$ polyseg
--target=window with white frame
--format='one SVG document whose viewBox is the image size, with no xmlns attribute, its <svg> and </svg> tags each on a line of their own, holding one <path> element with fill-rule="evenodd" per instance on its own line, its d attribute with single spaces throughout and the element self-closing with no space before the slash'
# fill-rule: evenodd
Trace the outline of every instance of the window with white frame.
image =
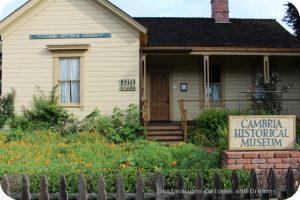
<svg viewBox="0 0 300 200">
<path fill-rule="evenodd" d="M 60 58 L 59 59 L 59 75 L 60 91 L 60 95 L 61 103 L 64 104 L 80 104 L 80 57 L 62 57 Z"/>
</svg>

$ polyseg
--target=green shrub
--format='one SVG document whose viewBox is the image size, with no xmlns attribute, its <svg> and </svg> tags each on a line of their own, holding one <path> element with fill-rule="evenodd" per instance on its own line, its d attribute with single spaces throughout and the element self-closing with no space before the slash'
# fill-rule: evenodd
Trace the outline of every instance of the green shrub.
<svg viewBox="0 0 300 200">
<path fill-rule="evenodd" d="M 51 129 L 55 131 L 62 132 L 65 128 L 67 124 L 73 122 L 74 120 L 71 114 L 68 113 L 67 110 L 58 104 L 58 98 L 55 94 L 57 89 L 55 86 L 51 91 L 49 95 L 47 96 L 42 95 L 33 97 L 33 105 L 31 108 L 27 108 L 23 107 L 22 116 L 17 116 L 11 121 L 10 125 L 11 129 L 15 129 L 20 128 L 24 130 L 42 130 Z"/>
<path fill-rule="evenodd" d="M 8 119 L 13 118 L 14 116 L 14 104 L 15 96 L 15 92 L 13 89 L 13 91 L 9 93 L 5 96 L 1 98 L 0 105 L 0 128 L 3 128 Z"/>
<path fill-rule="evenodd" d="M 99 131 L 104 131 L 105 135 L 109 140 L 115 143 L 120 143 L 129 141 L 133 141 L 139 139 L 144 139 L 145 137 L 145 133 L 144 128 L 141 124 L 139 110 L 137 105 L 131 104 L 128 108 L 124 114 L 117 106 L 113 110 L 113 114 L 109 122 L 107 118 L 102 119 L 105 121 L 99 123 Z M 103 130 L 103 128 L 106 128 L 106 130 Z"/>
<path fill-rule="evenodd" d="M 211 108 L 206 109 L 196 118 L 192 127 L 189 131 L 188 141 L 199 146 L 210 147 L 216 147 L 220 150 L 228 149 L 228 139 L 229 135 L 228 126 L 228 119 L 230 115 L 263 115 L 267 113 L 264 111 L 242 111 L 225 109 Z"/>
<path fill-rule="evenodd" d="M 200 114 L 198 118 L 195 119 L 194 125 L 189 134 L 189 142 L 193 143 L 194 144 L 209 147 L 217 147 L 222 146 L 220 147 L 224 148 L 228 145 L 224 142 L 228 140 L 228 129 L 227 131 L 228 123 L 228 116 L 231 115 L 235 115 L 239 113 L 236 111 L 232 111 L 225 109 L 216 109 L 212 108 L 210 109 L 206 109 Z"/>
<path fill-rule="evenodd" d="M 264 76 L 263 74 L 259 73 L 258 74 L 257 73 L 255 90 L 248 94 L 252 102 L 252 104 L 250 110 L 255 111 L 260 111 L 268 113 L 274 115 L 278 115 L 282 114 L 287 113 L 287 110 L 284 110 L 283 101 L 282 102 L 284 93 L 289 93 L 291 89 L 296 85 L 294 84 L 289 84 L 283 85 L 279 87 L 279 83 L 281 82 L 279 74 L 276 72 L 272 72 L 270 75 L 270 79 L 268 83 L 265 83 Z"/>
</svg>

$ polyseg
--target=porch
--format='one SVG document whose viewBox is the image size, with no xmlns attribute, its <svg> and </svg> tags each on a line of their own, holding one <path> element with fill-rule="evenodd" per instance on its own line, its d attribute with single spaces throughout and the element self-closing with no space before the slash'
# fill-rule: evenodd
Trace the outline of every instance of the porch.
<svg viewBox="0 0 300 200">
<path fill-rule="evenodd" d="M 193 52 L 176 53 L 172 52 L 162 53 L 145 51 L 142 57 L 141 72 L 141 94 L 143 113 L 143 117 L 145 126 L 150 134 L 149 138 L 161 141 L 187 141 L 187 121 L 192 121 L 196 117 L 206 108 L 212 107 L 245 110 L 249 109 L 252 102 L 248 92 L 252 90 L 257 83 L 257 75 L 261 74 L 265 82 L 270 81 L 270 73 L 277 72 L 280 76 L 281 81 L 277 88 L 290 83 L 295 85 L 290 93 L 285 93 L 283 97 L 285 114 L 293 114 L 300 116 L 300 55 L 266 55 L 261 53 L 248 55 L 242 54 L 219 54 L 203 55 Z M 171 139 L 172 133 L 167 131 L 156 133 L 151 129 L 153 122 L 157 123 L 161 122 L 161 129 L 165 129 L 169 122 L 178 122 L 179 128 L 177 134 L 181 131 L 182 135 L 175 140 Z"/>
</svg>

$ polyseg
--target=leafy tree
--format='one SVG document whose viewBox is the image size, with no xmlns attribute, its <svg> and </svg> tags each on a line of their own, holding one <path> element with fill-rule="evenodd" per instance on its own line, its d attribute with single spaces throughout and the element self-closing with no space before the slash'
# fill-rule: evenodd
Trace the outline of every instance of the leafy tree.
<svg viewBox="0 0 300 200">
<path fill-rule="evenodd" d="M 299 13 L 297 9 L 292 3 L 288 2 L 289 3 L 285 4 L 286 8 L 286 12 L 284 17 L 283 20 L 283 21 L 287 23 L 288 26 L 292 28 L 296 36 L 300 39 L 300 17 Z"/>
</svg>

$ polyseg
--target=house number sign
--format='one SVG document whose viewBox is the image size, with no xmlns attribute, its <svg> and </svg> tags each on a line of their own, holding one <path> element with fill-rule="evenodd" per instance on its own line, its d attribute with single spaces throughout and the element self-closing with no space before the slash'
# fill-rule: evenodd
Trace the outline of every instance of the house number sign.
<svg viewBox="0 0 300 200">
<path fill-rule="evenodd" d="M 136 89 L 136 80 L 134 79 L 121 79 L 120 82 L 120 91 L 135 91 Z"/>
</svg>

